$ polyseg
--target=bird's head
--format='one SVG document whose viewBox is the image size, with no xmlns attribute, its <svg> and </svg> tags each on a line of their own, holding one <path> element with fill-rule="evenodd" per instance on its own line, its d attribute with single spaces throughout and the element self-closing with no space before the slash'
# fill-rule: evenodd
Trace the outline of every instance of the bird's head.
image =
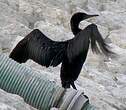
<svg viewBox="0 0 126 110">
<path fill-rule="evenodd" d="M 76 12 L 78 13 L 73 14 L 70 21 L 71 27 L 71 29 L 74 35 L 79 34 L 77 33 L 81 31 L 81 29 L 79 29 L 79 24 L 81 21 L 86 19 L 89 18 L 93 17 L 98 16 L 97 14 L 91 15 L 81 12 Z"/>
<path fill-rule="evenodd" d="M 73 21 L 79 23 L 80 21 L 93 17 L 98 16 L 100 15 L 96 14 L 90 15 L 83 12 L 78 12 L 74 14 L 73 14 L 71 18 L 71 23 Z"/>
</svg>

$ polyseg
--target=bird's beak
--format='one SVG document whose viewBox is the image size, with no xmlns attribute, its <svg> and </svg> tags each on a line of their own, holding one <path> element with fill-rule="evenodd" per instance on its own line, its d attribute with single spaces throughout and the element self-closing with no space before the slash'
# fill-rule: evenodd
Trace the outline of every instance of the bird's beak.
<svg viewBox="0 0 126 110">
<path fill-rule="evenodd" d="M 83 16 L 83 20 L 94 17 L 98 16 L 100 16 L 96 14 L 94 15 L 85 15 Z"/>
<path fill-rule="evenodd" d="M 100 16 L 96 14 L 94 15 L 88 15 L 88 18 L 93 17 Z"/>
</svg>

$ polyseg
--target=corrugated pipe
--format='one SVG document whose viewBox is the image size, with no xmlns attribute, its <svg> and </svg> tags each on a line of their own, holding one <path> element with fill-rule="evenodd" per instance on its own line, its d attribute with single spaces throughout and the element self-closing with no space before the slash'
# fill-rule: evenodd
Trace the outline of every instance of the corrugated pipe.
<svg viewBox="0 0 126 110">
<path fill-rule="evenodd" d="M 53 107 L 59 108 L 57 109 L 60 110 L 94 110 L 94 107 L 90 106 L 88 98 L 86 98 L 83 94 L 83 92 L 74 90 L 72 89 L 68 89 L 66 90 L 61 87 L 60 87 L 57 85 L 52 81 L 50 81 L 44 78 L 44 74 L 43 77 L 38 74 L 31 69 L 23 65 L 19 64 L 6 56 L 7 55 L 0 54 L 0 88 L 8 92 L 13 93 L 19 95 L 24 98 L 25 102 L 36 108 L 40 110 L 49 110 Z"/>
</svg>

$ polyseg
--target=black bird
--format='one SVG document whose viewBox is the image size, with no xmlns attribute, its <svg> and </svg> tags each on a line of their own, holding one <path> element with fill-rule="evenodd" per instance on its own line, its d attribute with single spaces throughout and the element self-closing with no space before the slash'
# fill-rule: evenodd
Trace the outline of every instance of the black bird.
<svg viewBox="0 0 126 110">
<path fill-rule="evenodd" d="M 93 52 L 99 53 L 103 52 L 106 56 L 108 56 L 112 53 L 109 49 L 109 46 L 106 44 L 98 30 L 97 26 L 95 24 L 91 24 L 86 27 L 86 28 L 82 30 L 79 28 L 79 24 L 82 20 L 98 15 L 89 15 L 84 13 L 78 12 L 73 15 L 71 19 L 71 27 L 72 31 L 75 36 L 75 37 L 69 40 L 58 42 L 59 41 L 54 41 L 50 39 L 39 30 L 37 29 L 35 29 L 30 33 L 22 40 L 20 41 L 12 51 L 9 56 L 11 58 L 20 63 L 24 63 L 25 62 L 29 59 L 31 59 L 39 64 L 47 67 L 52 66 L 54 67 L 62 63 L 61 67 L 61 71 L 60 75 L 61 79 L 62 87 L 66 88 L 70 88 L 70 84 L 75 90 L 76 88 L 74 82 L 78 77 L 79 74 L 86 59 L 89 47 L 90 42 L 91 43 L 91 47 Z M 97 42 L 99 44 L 99 48 L 97 44 Z"/>
</svg>

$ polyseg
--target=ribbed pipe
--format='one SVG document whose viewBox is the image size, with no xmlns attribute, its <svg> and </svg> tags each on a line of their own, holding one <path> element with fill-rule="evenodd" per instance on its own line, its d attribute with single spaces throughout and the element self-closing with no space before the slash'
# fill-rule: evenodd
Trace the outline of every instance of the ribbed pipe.
<svg viewBox="0 0 126 110">
<path fill-rule="evenodd" d="M 44 75 L 39 76 L 39 74 L 38 74 L 29 68 L 28 68 L 23 65 L 19 64 L 6 56 L 2 54 L 0 54 L 0 88 L 8 92 L 12 93 L 17 94 L 24 98 L 25 102 L 40 110 L 50 110 L 50 108 L 55 107 L 60 109 L 58 110 L 93 110 L 93 108 L 87 107 L 90 105 L 88 100 L 83 94 L 83 92 L 74 90 L 72 89 L 68 89 L 66 90 L 61 87 L 60 87 L 53 82 L 49 80 L 44 78 Z"/>
</svg>

